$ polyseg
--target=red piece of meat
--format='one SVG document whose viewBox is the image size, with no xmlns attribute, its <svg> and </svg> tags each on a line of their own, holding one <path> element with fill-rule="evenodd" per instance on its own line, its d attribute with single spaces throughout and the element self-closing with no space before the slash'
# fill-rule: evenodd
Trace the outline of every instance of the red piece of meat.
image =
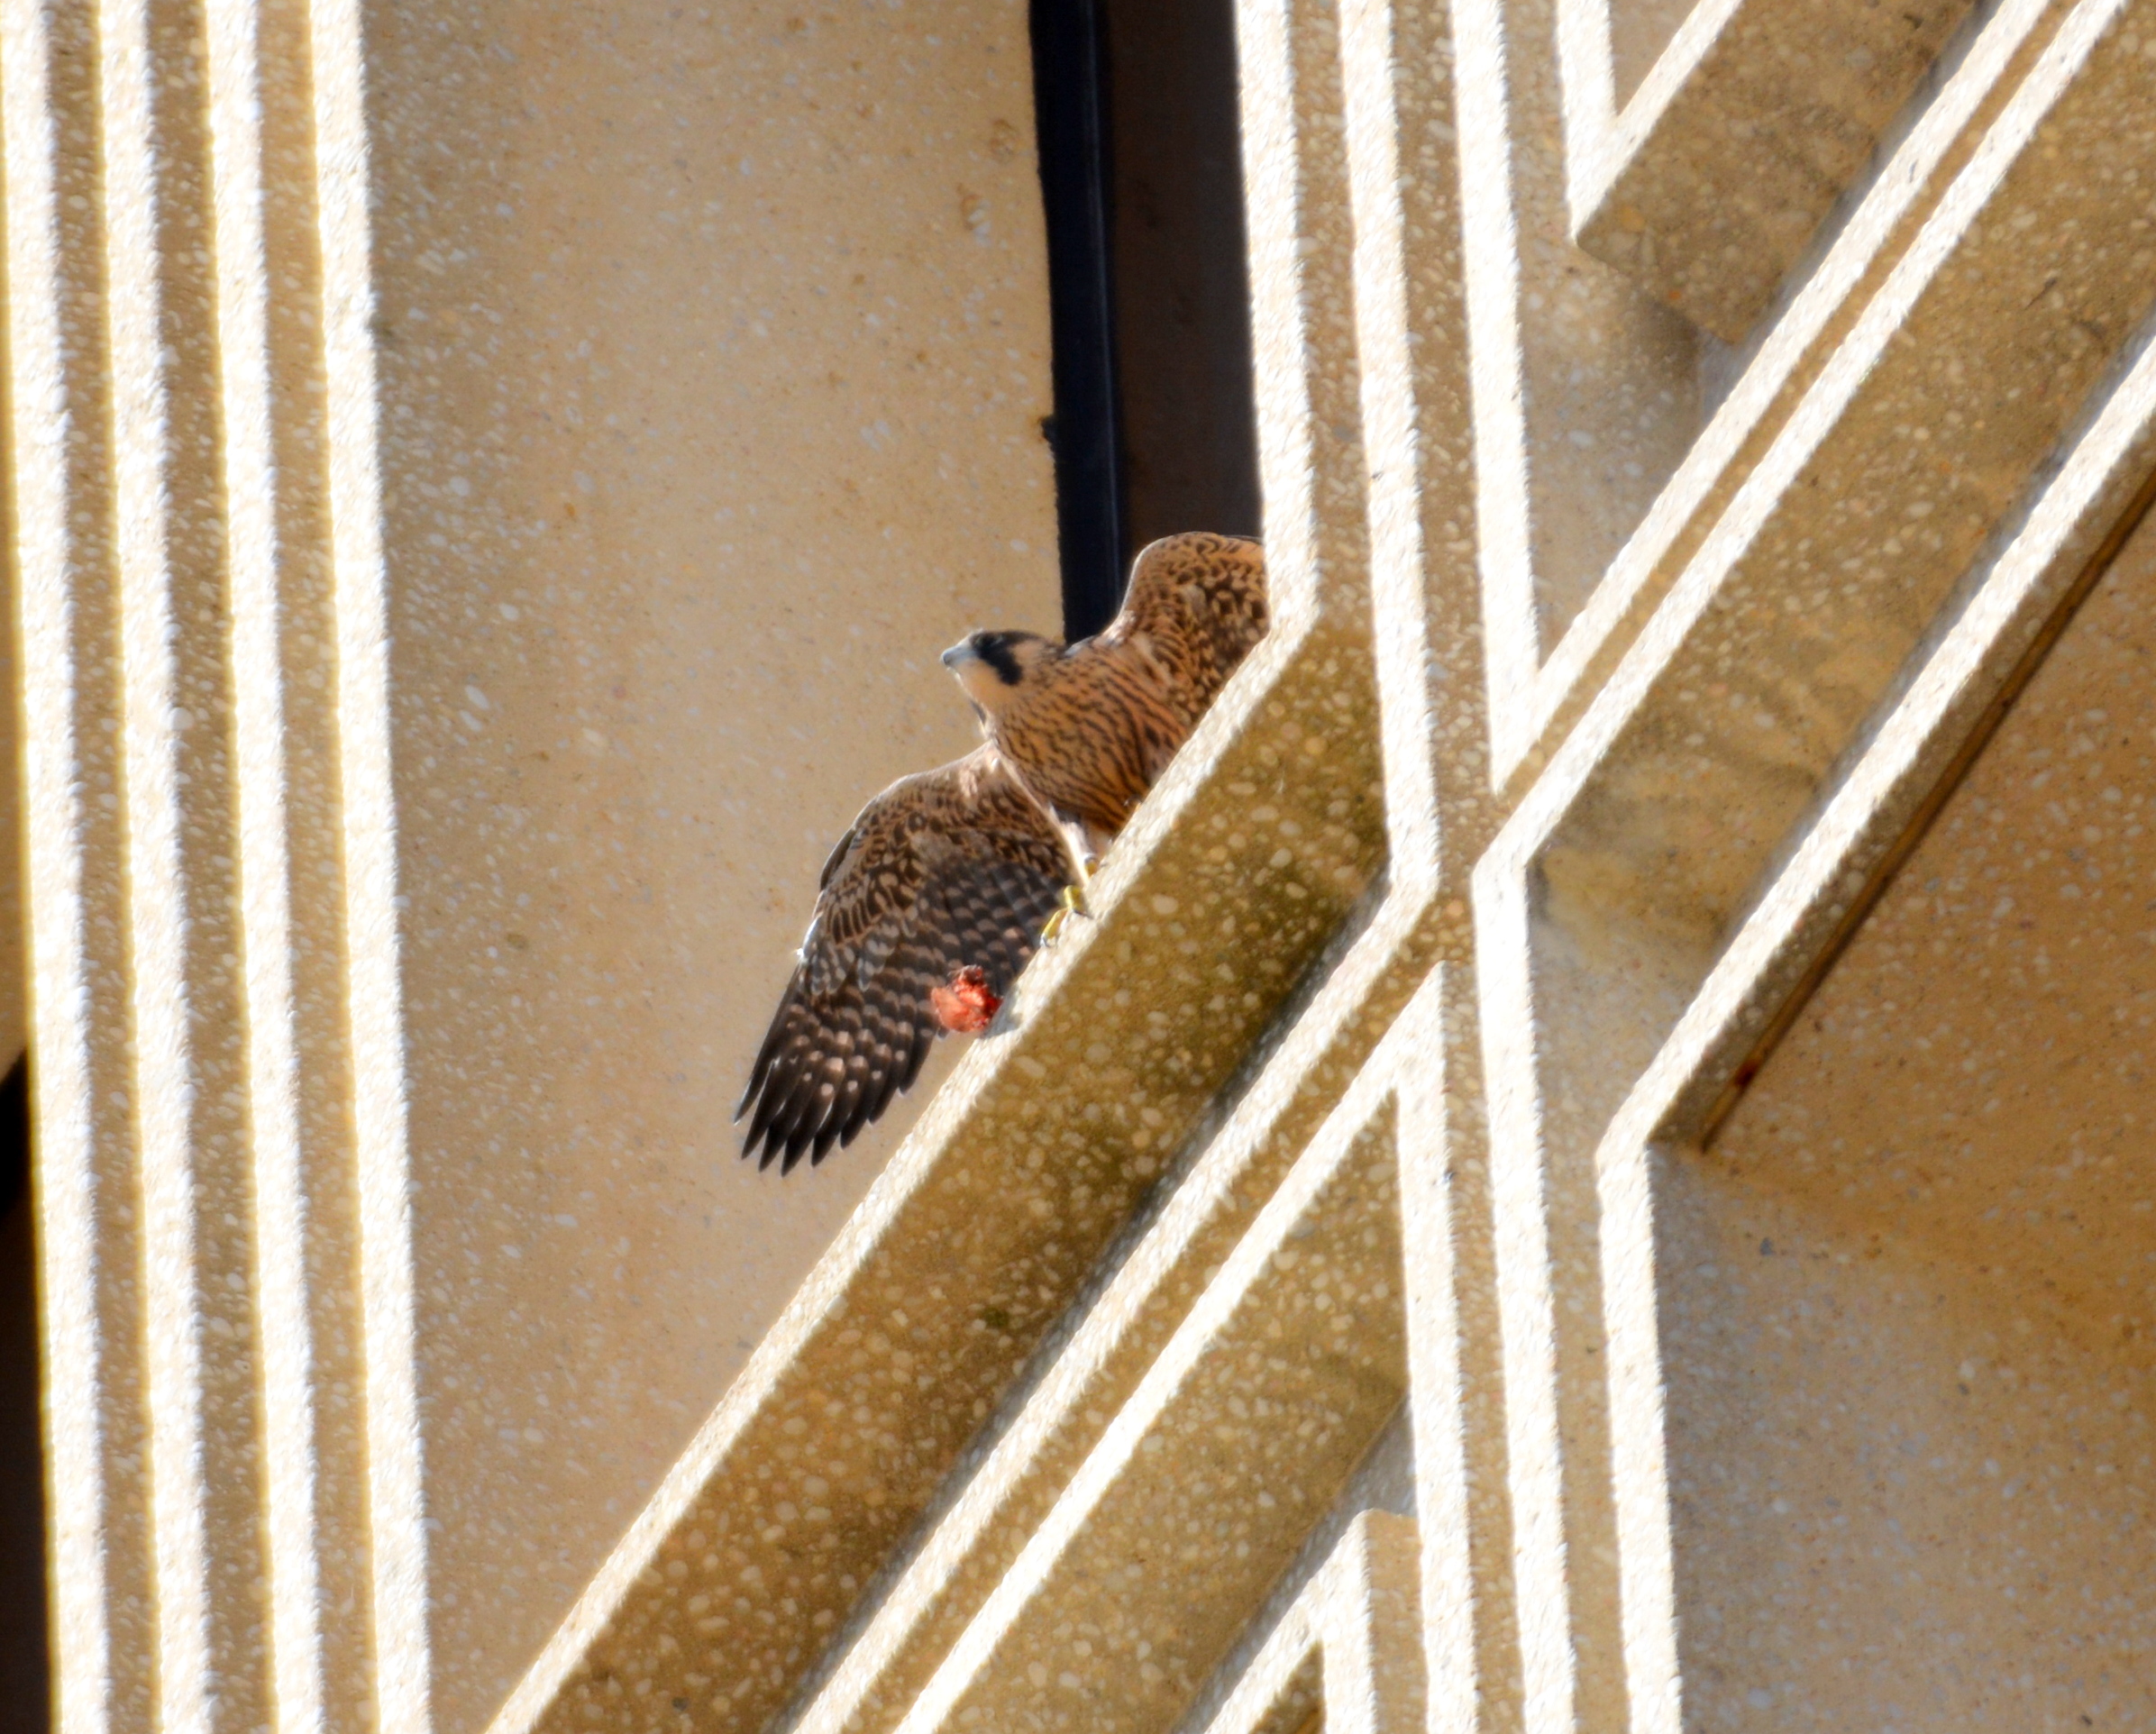
<svg viewBox="0 0 2156 1734">
<path fill-rule="evenodd" d="M 1002 999 L 990 990 L 983 969 L 970 965 L 956 970 L 948 986 L 930 989 L 931 1005 L 944 1031 L 973 1035 L 986 1028 L 1000 1007 Z"/>
</svg>

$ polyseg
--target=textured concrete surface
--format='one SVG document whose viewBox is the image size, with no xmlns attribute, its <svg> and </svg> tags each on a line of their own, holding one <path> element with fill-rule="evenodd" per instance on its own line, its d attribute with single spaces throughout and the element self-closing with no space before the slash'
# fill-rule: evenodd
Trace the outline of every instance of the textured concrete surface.
<svg viewBox="0 0 2156 1734">
<path fill-rule="evenodd" d="M 14 510 L 61 1726 L 71 1729 L 1226 1729 L 2109 1727 L 2151 1720 L 2147 859 L 2156 401 L 2156 17 L 2148 0 L 2005 0 L 1984 9 L 1246 0 L 1238 12 L 1257 434 L 1277 625 L 1114 849 L 1074 925 L 920 1116 L 783 1187 L 740 1170 L 722 1126 L 827 840 L 873 784 L 966 737 L 927 652 L 988 615 L 1047 624 L 1043 296 L 1015 11 L 358 13 L 345 5 L 9 5 L 2 11 Z"/>
<path fill-rule="evenodd" d="M 1671 1157 L 1664 1173 L 1673 1500 L 1686 1671 L 1728 1725 L 1832 1726 L 1858 1717 L 1933 1726 L 2136 1725 L 2155 1713 L 2146 1660 L 2156 1633 L 2143 1534 L 2156 1485 L 2149 1310 L 2156 1218 L 2146 1182 L 2152 972 L 2144 829 L 2156 789 L 2150 668 L 2156 653 L 2156 539 L 2144 529 L 2083 607 L 1852 945 L 1750 1089 L 1706 1158 Z M 1805 1579 L 1815 1581 L 1801 1626 L 1775 1611 Z"/>
<path fill-rule="evenodd" d="M 1421 1652 L 1421 1623 L 1416 1582 L 1420 1549 L 1412 1520 L 1365 1509 L 1273 1634 L 1232 1697 L 1208 1726 L 1222 1734 L 1301 1730 L 1320 1716 L 1325 1727 L 1366 1734 L 1422 1729 L 1426 1710 Z"/>
<path fill-rule="evenodd" d="M 1571 207 L 1578 243 L 1725 342 L 1740 342 L 1767 306 L 1835 200 L 1846 190 L 1969 9 L 1967 0 L 1938 0 L 1891 8 L 1861 4 L 1788 4 L 1786 0 L 1707 0 L 1683 12 L 1665 39 L 1647 15 L 1661 9 L 1574 1 L 1567 56 Z"/>
<path fill-rule="evenodd" d="M 14 514 L 26 671 L 50 1346 L 54 1364 L 63 1720 L 477 1727 L 493 1712 L 868 1183 L 939 1075 L 812 1186 L 744 1170 L 726 1124 L 834 835 L 883 781 L 964 751 L 973 729 L 935 653 L 972 625 L 1056 624 L 1045 287 L 1023 9 L 908 14 L 561 7 L 412 11 L 183 5 L 13 7 L 6 22 Z"/>
<path fill-rule="evenodd" d="M 922 19 L 770 6 L 689 14 L 613 6 L 384 13 L 368 32 L 383 495 L 414 1205 L 413 1247 L 438 1711 L 447 1727 L 474 1726 L 492 1711 L 807 1273 L 938 1079 L 805 1186 L 738 1163 L 726 1123 L 798 942 L 824 855 L 863 800 L 893 777 L 964 752 L 975 731 L 936 653 L 975 625 L 1057 626 L 1041 240 L 1023 9 L 957 6 Z M 506 1520 L 510 1495 L 546 1520 Z"/>
</svg>

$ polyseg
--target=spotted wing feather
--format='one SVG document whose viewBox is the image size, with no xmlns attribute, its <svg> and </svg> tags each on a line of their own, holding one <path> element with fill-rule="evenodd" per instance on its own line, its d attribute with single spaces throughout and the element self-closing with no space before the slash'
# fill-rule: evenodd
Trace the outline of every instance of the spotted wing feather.
<svg viewBox="0 0 2156 1734">
<path fill-rule="evenodd" d="M 897 782 L 870 802 L 830 859 L 800 958 L 754 1066 L 735 1118 L 751 1114 L 743 1152 L 789 1173 L 803 1156 L 818 1163 L 835 1144 L 844 1147 L 914 1081 L 940 1028 L 928 995 L 965 964 L 980 966 L 998 997 L 1008 995 L 1073 875 L 1068 852 L 1057 831 L 1008 772 L 991 747 L 984 747 L 953 764 Z"/>
<path fill-rule="evenodd" d="M 1143 549 L 1135 561 L 1123 609 L 1102 637 L 1104 643 L 1142 643 L 1188 728 L 1195 726 L 1241 661 L 1265 634 L 1270 619 L 1263 549 L 1255 540 L 1207 533 L 1192 533 L 1164 538 Z"/>
</svg>

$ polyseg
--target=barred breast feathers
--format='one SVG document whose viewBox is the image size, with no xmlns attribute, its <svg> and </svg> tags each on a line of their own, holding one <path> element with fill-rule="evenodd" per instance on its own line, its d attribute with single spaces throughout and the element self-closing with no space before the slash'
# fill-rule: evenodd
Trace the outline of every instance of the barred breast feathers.
<svg viewBox="0 0 2156 1734">
<path fill-rule="evenodd" d="M 1014 696 L 985 718 L 987 729 L 1028 788 L 1060 817 L 1083 824 L 1092 853 L 1101 853 L 1126 823 L 1270 622 L 1262 547 L 1250 539 L 1198 532 L 1150 543 L 1136 559 L 1125 606 L 1107 629 L 1028 671 Z"/>
</svg>

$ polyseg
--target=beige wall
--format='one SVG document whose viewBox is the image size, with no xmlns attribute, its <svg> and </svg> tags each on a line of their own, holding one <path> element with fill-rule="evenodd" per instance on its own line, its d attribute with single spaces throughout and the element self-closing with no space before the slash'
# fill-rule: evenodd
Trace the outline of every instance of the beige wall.
<svg viewBox="0 0 2156 1734">
<path fill-rule="evenodd" d="M 2156 982 L 2147 825 L 2156 796 L 2156 699 L 2147 666 L 2156 617 L 2156 534 L 2144 525 L 2091 595 L 1704 1158 L 1674 1157 L 1663 1173 L 1664 1265 L 1674 1510 L 1687 1675 L 1713 1726 L 1974 1728 L 2146 1724 L 2156 1712 L 2147 1529 L 2156 1481 L 2150 1274 L 2156 1257 L 2149 1075 Z"/>
<path fill-rule="evenodd" d="M 1909 1244 L 1718 1171 L 1675 1173 L 1662 1194 L 1672 1520 L 1687 1711 L 1708 1728 L 1738 1729 L 2019 1729 L 2077 1724 L 2145 1727 L 2156 1708 L 2147 1668 L 2151 1438 L 2147 1368 L 2122 1364 L 2101 1335 L 2058 1327 L 2046 1282 Z"/>
<path fill-rule="evenodd" d="M 969 624 L 1053 624 L 1043 282 L 1019 9 L 813 14 L 0 0 L 10 409 L 39 1064 L 40 1251 L 62 1727 L 488 1734 L 669 1725 L 817 1734 L 976 1734 L 1015 1719 L 1164 1734 L 1202 1701 L 1217 1729 L 1420 1729 L 1420 1704 L 1492 1730 L 2138 1726 L 2151 1720 L 2148 1089 L 2151 538 L 2128 533 L 2156 491 L 2155 0 L 2001 0 L 1909 83 L 1886 60 L 1809 202 L 1729 209 L 1727 187 L 1773 187 L 1826 95 L 1761 5 L 1676 12 L 1585 0 L 1238 0 L 1256 395 L 1275 625 L 1102 865 L 1090 904 L 926 1116 L 787 1182 L 743 1168 L 726 1120 L 831 838 L 868 791 L 969 737 L 934 653 Z M 1351 1520 L 1411 1459 L 1413 1529 Z M 1823 0 L 1811 14 L 1861 48 L 1878 9 Z M 1695 362 L 1728 388 L 1693 422 Z"/>
<path fill-rule="evenodd" d="M 1045 277 L 1023 6 L 943 0 L 932 7 L 575 5 L 378 9 L 369 17 L 384 478 L 417 1306 L 436 1714 L 445 1730 L 482 1723 L 746 1355 L 934 1086 L 934 1072 L 855 1146 L 785 1181 L 739 1162 L 728 1118 L 799 937 L 824 854 L 861 802 L 889 779 L 964 752 L 974 728 L 935 653 L 975 624 L 1058 628 Z"/>
</svg>

